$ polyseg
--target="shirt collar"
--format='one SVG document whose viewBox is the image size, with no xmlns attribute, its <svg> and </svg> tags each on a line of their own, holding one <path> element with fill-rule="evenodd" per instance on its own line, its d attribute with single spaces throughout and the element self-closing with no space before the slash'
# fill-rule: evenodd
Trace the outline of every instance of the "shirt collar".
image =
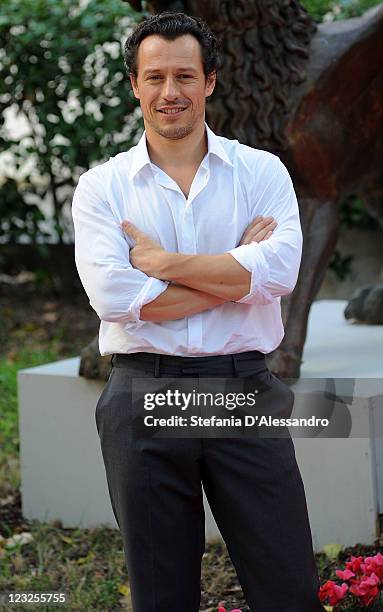
<svg viewBox="0 0 383 612">
<path fill-rule="evenodd" d="M 145 129 L 139 141 L 135 147 L 135 149 L 131 165 L 130 176 L 132 178 L 145 166 L 152 163 L 148 153 L 146 141 L 146 133 Z M 209 127 L 205 121 L 205 126 L 208 139 L 208 149 L 207 156 L 213 154 L 229 165 L 234 166 L 218 137 Z"/>
</svg>

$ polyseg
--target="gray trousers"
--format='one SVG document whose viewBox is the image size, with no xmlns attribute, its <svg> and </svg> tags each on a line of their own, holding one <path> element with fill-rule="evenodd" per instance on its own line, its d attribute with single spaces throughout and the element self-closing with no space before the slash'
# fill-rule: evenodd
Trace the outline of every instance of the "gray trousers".
<svg viewBox="0 0 383 612">
<path fill-rule="evenodd" d="M 174 437 L 138 436 L 134 434 L 138 408 L 132 397 L 134 381 L 139 380 L 141 390 L 154 378 L 194 379 L 224 377 L 229 379 L 245 377 L 255 384 L 267 385 L 263 400 L 269 400 L 270 414 L 291 416 L 294 398 L 292 391 L 268 370 L 264 355 L 256 350 L 239 354 L 202 357 L 185 357 L 140 353 L 113 356 L 111 373 L 97 404 L 95 413 L 112 507 L 122 536 L 134 612 L 198 612 L 200 603 L 201 559 L 205 549 L 205 526 L 202 485 L 234 566 L 246 600 L 252 612 L 320 612 L 324 610 L 318 598 L 319 579 L 314 556 L 304 489 L 291 437 Z"/>
</svg>

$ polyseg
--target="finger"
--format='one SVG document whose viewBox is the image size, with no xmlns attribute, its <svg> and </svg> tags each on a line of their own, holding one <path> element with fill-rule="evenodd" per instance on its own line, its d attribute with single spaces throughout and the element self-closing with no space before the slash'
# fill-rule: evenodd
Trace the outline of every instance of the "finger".
<svg viewBox="0 0 383 612">
<path fill-rule="evenodd" d="M 269 225 L 268 227 L 264 228 L 256 234 L 253 238 L 254 239 L 258 240 L 256 241 L 261 241 L 265 239 L 266 235 L 273 233 L 274 229 L 275 229 L 275 225 Z"/>
<path fill-rule="evenodd" d="M 264 219 L 261 215 L 257 215 L 250 223 L 247 227 L 245 231 L 246 232 L 252 229 L 256 225 L 262 222 Z"/>
<path fill-rule="evenodd" d="M 137 241 L 139 237 L 142 233 L 134 224 L 126 220 L 121 223 L 121 226 L 124 232 L 129 235 L 135 240 Z"/>
<path fill-rule="evenodd" d="M 243 234 L 242 238 L 242 242 L 245 242 L 248 238 L 252 231 L 254 229 L 262 223 L 262 218 L 259 214 L 246 228 Z"/>
<path fill-rule="evenodd" d="M 272 235 L 273 231 L 274 230 L 269 230 L 265 229 L 256 236 L 256 241 L 259 242 L 260 242 L 268 238 Z"/>
<path fill-rule="evenodd" d="M 272 216 L 264 217 L 261 215 L 257 215 L 254 219 L 249 225 L 248 228 L 253 227 L 257 224 L 264 225 L 265 225 L 275 220 L 274 219 Z"/>
<path fill-rule="evenodd" d="M 271 221 L 266 226 L 261 228 L 257 227 L 250 231 L 248 233 L 244 238 L 244 243 L 248 244 L 251 242 L 255 241 L 259 242 L 264 239 L 267 233 L 274 230 L 277 225 L 277 221 Z"/>
<path fill-rule="evenodd" d="M 262 217 L 260 222 L 259 223 L 260 226 L 264 227 L 270 224 L 271 223 L 275 222 L 275 219 L 272 217 Z"/>
<path fill-rule="evenodd" d="M 254 226 L 257 222 L 261 221 L 264 218 L 260 215 L 257 215 L 250 223 L 248 227 L 249 227 L 249 228 Z"/>
<path fill-rule="evenodd" d="M 263 228 L 272 223 L 275 223 L 273 217 L 267 217 L 263 218 L 262 216 L 258 215 L 249 225 L 246 229 L 244 234 L 243 237 L 244 240 L 248 240 L 250 234 L 253 234 L 255 230 L 256 231 Z"/>
</svg>

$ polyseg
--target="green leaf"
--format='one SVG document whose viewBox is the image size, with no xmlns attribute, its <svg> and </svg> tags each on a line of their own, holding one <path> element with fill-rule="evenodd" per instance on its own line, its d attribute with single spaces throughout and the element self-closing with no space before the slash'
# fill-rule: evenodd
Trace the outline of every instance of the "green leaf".
<svg viewBox="0 0 383 612">
<path fill-rule="evenodd" d="M 328 558 L 328 559 L 332 561 L 337 559 L 339 554 L 343 549 L 344 548 L 341 544 L 335 543 L 329 543 L 325 545 L 324 545 L 322 549 L 322 552 L 324 552 Z"/>
</svg>

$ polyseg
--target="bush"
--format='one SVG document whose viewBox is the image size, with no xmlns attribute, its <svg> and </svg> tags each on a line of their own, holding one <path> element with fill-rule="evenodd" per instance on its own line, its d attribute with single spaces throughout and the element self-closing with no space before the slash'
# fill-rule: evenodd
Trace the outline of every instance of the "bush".
<svg viewBox="0 0 383 612">
<path fill-rule="evenodd" d="M 54 230 L 53 241 L 71 242 L 70 217 L 65 208 L 70 205 L 74 188 L 81 173 L 90 167 L 132 146 L 137 132 L 141 127 L 141 121 L 135 110 L 138 104 L 131 91 L 129 80 L 123 65 L 122 45 L 131 27 L 140 15 L 132 10 L 128 3 L 117 0 L 93 0 L 86 5 L 67 0 L 13 0 L 7 4 L 7 12 L 0 17 L 0 143 L 12 170 L 6 170 L 0 190 L 0 242 L 45 241 L 49 234 L 45 219 L 52 217 Z M 13 111 L 25 127 L 19 139 L 12 139 L 5 129 L 6 114 Z"/>
</svg>

